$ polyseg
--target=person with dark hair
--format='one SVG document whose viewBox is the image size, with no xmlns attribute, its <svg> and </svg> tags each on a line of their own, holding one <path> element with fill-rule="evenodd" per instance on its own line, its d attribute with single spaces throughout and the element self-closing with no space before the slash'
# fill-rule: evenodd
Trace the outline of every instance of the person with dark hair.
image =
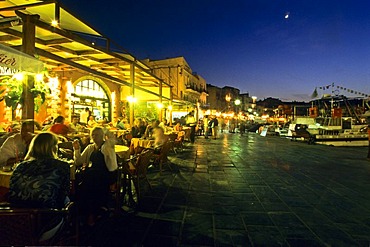
<svg viewBox="0 0 370 247">
<path fill-rule="evenodd" d="M 87 217 L 87 224 L 91 226 L 95 224 L 96 219 L 106 211 L 107 204 L 109 200 L 110 192 L 110 185 L 115 182 L 115 173 L 118 167 L 116 155 L 114 147 L 115 145 L 115 140 L 113 134 L 109 132 L 105 134 L 104 129 L 100 127 L 94 127 L 91 132 L 91 138 L 93 143 L 89 145 L 81 152 L 80 144 L 76 139 L 73 143 L 74 153 L 74 159 L 77 166 L 83 166 L 84 170 L 78 182 L 76 189 L 76 202 L 80 212 Z"/>
<path fill-rule="evenodd" d="M 91 114 L 91 112 L 87 106 L 85 109 L 80 112 L 80 123 L 85 126 L 87 125 L 89 118 Z"/>
<path fill-rule="evenodd" d="M 135 119 L 134 124 L 131 128 L 131 133 L 133 138 L 141 138 L 143 136 L 144 132 L 142 134 L 140 127 L 141 123 L 140 119 Z"/>
<path fill-rule="evenodd" d="M 217 139 L 218 129 L 218 120 L 216 116 L 213 116 L 212 123 L 212 135 L 213 139 Z"/>
<path fill-rule="evenodd" d="M 70 131 L 70 130 L 68 126 L 64 124 L 65 120 L 65 118 L 63 116 L 59 116 L 55 118 L 54 122 L 55 123 L 51 126 L 50 131 L 58 135 L 61 135 L 66 136 Z"/>
<path fill-rule="evenodd" d="M 3 144 L 0 148 L 0 166 L 11 165 L 20 161 L 23 159 L 28 150 L 28 148 L 33 137 L 34 121 L 26 121 L 22 122 L 21 127 L 20 133 L 15 134 L 9 137 L 5 140 Z"/>
<path fill-rule="evenodd" d="M 69 128 L 70 132 L 74 132 L 75 133 L 83 131 L 84 127 L 80 124 L 79 123 L 79 118 L 76 116 L 75 115 L 72 119 L 72 121 L 69 125 Z"/>
</svg>

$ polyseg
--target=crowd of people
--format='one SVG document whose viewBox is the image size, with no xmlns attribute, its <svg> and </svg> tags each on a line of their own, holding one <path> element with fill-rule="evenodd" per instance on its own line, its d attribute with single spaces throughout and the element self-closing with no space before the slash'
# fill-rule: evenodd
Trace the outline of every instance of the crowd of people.
<svg viewBox="0 0 370 247">
<path fill-rule="evenodd" d="M 21 125 L 20 132 L 9 137 L 5 141 L 0 147 L 0 166 L 14 166 L 13 176 L 11 176 L 8 200 L 13 203 L 36 207 L 63 208 L 70 200 L 70 164 L 60 159 L 58 149 L 60 142 L 60 135 L 68 138 L 70 134 L 90 131 L 90 139 L 87 145 L 82 145 L 81 140 L 74 138 L 68 139 L 72 144 L 72 156 L 75 166 L 79 167 L 75 182 L 75 194 L 73 199 L 77 204 L 84 223 L 88 225 L 93 225 L 100 215 L 107 211 L 107 204 L 110 198 L 110 185 L 115 181 L 118 164 L 115 149 L 118 138 L 106 129 L 118 129 L 125 130 L 123 137 L 118 137 L 127 140 L 129 145 L 130 138 L 145 138 L 153 140 L 151 146 L 145 148 L 152 148 L 157 155 L 167 140 L 165 133 L 177 133 L 177 138 L 184 139 L 185 133 L 184 129 L 190 130 L 188 137 L 189 143 L 194 143 L 196 134 L 201 131 L 205 138 L 218 139 L 219 125 L 222 133 L 225 128 L 225 121 L 214 116 L 204 116 L 202 121 L 197 121 L 192 111 L 183 120 L 176 119 L 171 127 L 167 121 L 160 122 L 157 118 L 149 122 L 143 118 L 136 118 L 132 127 L 128 125 L 127 121 L 117 118 L 113 118 L 112 122 L 97 122 L 92 115 L 86 112 L 86 119 L 83 114 L 73 117 L 68 124 L 63 116 L 49 117 L 43 122 L 43 131 L 39 131 L 34 135 L 35 121 L 24 121 Z"/>
</svg>

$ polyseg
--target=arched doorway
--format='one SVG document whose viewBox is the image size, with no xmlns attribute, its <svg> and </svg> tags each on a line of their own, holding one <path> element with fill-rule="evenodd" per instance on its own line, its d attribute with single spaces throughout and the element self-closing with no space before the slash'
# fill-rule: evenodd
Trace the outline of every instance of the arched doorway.
<svg viewBox="0 0 370 247">
<path fill-rule="evenodd" d="M 84 77 L 79 80 L 74 86 L 74 92 L 70 95 L 72 95 L 72 116 L 79 116 L 82 111 L 87 107 L 89 108 L 96 120 L 102 120 L 105 118 L 109 121 L 111 121 L 111 102 L 108 96 L 108 88 L 104 88 L 102 82 L 99 83 L 97 78 Z"/>
</svg>

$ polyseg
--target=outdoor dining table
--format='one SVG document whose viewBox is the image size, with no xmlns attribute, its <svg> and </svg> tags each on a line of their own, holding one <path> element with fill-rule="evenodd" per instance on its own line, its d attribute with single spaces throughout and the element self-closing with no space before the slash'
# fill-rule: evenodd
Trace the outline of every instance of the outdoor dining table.
<svg viewBox="0 0 370 247">
<path fill-rule="evenodd" d="M 134 149 L 139 146 L 142 147 L 146 148 L 151 146 L 154 142 L 154 140 L 152 139 L 136 138 L 132 138 L 131 141 L 131 147 Z"/>
<path fill-rule="evenodd" d="M 0 172 L 0 187 L 2 187 L 9 188 L 10 182 L 10 178 L 12 174 L 12 171 L 7 172 L 2 170 Z"/>
<path fill-rule="evenodd" d="M 122 145 L 115 145 L 115 150 L 116 154 L 120 157 L 118 158 L 125 159 L 129 159 L 130 157 L 130 148 L 126 146 Z"/>
</svg>

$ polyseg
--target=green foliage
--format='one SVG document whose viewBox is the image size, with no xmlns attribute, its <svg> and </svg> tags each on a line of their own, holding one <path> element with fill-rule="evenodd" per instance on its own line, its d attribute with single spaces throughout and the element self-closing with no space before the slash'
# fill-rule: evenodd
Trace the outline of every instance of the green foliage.
<svg viewBox="0 0 370 247">
<path fill-rule="evenodd" d="M 0 86 L 4 86 L 7 88 L 0 91 L 0 95 L 5 94 L 4 96 L 0 98 L 0 101 L 5 100 L 6 106 L 11 107 L 13 111 L 19 106 L 17 105 L 23 105 L 23 100 L 22 96 L 23 90 L 23 81 L 16 80 L 12 77 L 7 76 L 2 78 L 0 82 Z M 51 92 L 50 88 L 43 82 L 35 81 L 34 87 L 30 90 L 35 100 L 35 111 L 38 112 L 42 104 L 45 102 L 46 98 Z"/>
<path fill-rule="evenodd" d="M 135 112 L 135 118 L 144 118 L 148 120 L 157 119 L 158 119 L 158 109 L 153 104 L 147 105 L 147 103 L 145 102 L 138 102 L 140 103 L 135 103 L 134 114 Z M 130 116 L 130 106 L 129 104 L 126 108 L 126 116 Z"/>
<path fill-rule="evenodd" d="M 5 92 L 7 93 L 0 99 L 5 101 L 6 106 L 11 107 L 13 111 L 17 108 L 18 104 L 22 104 L 22 93 L 23 91 L 22 82 L 15 80 L 8 76 L 4 77 L 3 77 L 0 83 L 1 86 L 5 86 L 7 88 L 3 90 L 3 94 Z"/>
</svg>

